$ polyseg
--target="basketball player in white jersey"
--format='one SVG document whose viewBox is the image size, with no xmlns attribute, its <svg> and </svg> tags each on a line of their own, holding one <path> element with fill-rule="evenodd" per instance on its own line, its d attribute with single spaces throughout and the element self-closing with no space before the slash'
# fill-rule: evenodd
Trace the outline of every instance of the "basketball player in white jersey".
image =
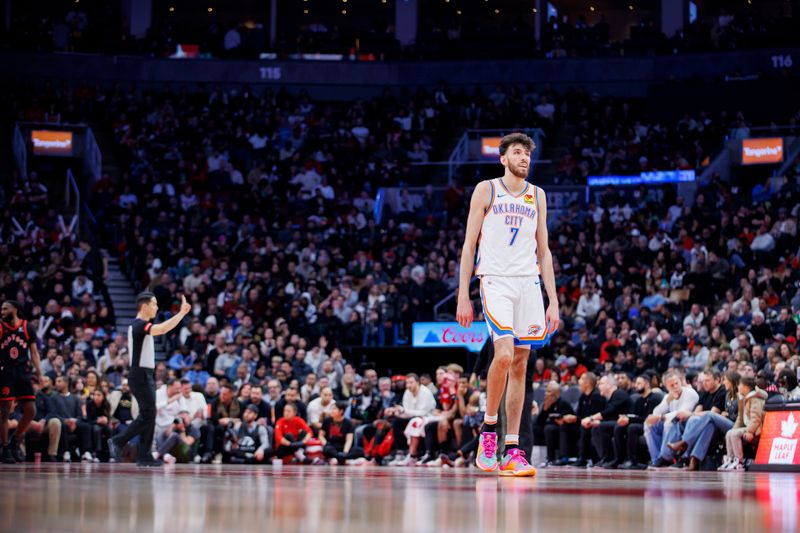
<svg viewBox="0 0 800 533">
<path fill-rule="evenodd" d="M 461 260 L 457 313 L 457 321 L 464 327 L 469 327 L 473 320 L 473 310 L 469 296 L 469 286 L 473 272 L 480 278 L 483 311 L 494 346 L 494 357 L 488 373 L 487 388 L 487 406 L 476 461 L 478 467 L 485 471 L 499 470 L 501 476 L 534 476 L 537 471 L 528 463 L 519 447 L 519 430 L 525 391 L 526 368 L 530 349 L 546 345 L 560 323 L 552 257 L 548 243 L 546 195 L 542 190 L 526 181 L 535 144 L 527 135 L 515 133 L 504 137 L 499 146 L 500 160 L 505 168 L 504 177 L 481 182 L 477 185 L 472 196 Z M 508 388 L 506 396 L 507 430 L 502 460 L 498 460 L 496 428 L 499 406 L 507 382 Z M 545 313 L 541 288 L 542 281 L 548 294 L 549 305 Z"/>
</svg>

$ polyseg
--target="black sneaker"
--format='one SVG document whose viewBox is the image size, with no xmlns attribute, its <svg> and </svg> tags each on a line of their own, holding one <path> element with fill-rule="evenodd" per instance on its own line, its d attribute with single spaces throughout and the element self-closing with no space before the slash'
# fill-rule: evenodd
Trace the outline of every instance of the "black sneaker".
<svg viewBox="0 0 800 533">
<path fill-rule="evenodd" d="M 577 461 L 573 462 L 570 463 L 569 466 L 577 468 L 586 468 L 588 465 L 588 461 L 587 461 L 583 459 L 578 459 Z"/>
<path fill-rule="evenodd" d="M 58 460 L 57 456 L 53 455 L 44 455 L 42 459 L 42 462 L 49 463 L 54 463 L 58 462 Z"/>
<path fill-rule="evenodd" d="M 613 470 L 618 468 L 619 467 L 619 463 L 615 460 L 611 460 L 611 461 L 606 462 L 600 467 L 604 469 L 609 469 Z"/>
<path fill-rule="evenodd" d="M 5 464 L 15 464 L 16 461 L 9 445 L 3 445 L 0 454 L 0 461 Z"/>
<path fill-rule="evenodd" d="M 146 459 L 142 460 L 137 460 L 136 465 L 140 467 L 159 467 L 164 465 L 163 460 L 159 459 Z"/>
<path fill-rule="evenodd" d="M 114 443 L 113 438 L 109 438 L 107 442 L 109 451 L 109 459 L 115 462 L 121 462 L 121 451 L 119 447 Z"/>
<path fill-rule="evenodd" d="M 552 466 L 556 467 L 560 467 L 567 466 L 571 463 L 569 458 L 561 458 L 557 460 L 552 462 Z"/>
<path fill-rule="evenodd" d="M 648 466 L 648 469 L 659 469 L 667 467 L 673 465 L 673 461 L 669 460 L 659 457 L 655 462 Z"/>
<path fill-rule="evenodd" d="M 12 438 L 10 442 L 9 447 L 14 458 L 16 462 L 20 463 L 24 463 L 26 460 L 26 453 L 22 451 L 18 442 L 16 438 Z"/>
</svg>

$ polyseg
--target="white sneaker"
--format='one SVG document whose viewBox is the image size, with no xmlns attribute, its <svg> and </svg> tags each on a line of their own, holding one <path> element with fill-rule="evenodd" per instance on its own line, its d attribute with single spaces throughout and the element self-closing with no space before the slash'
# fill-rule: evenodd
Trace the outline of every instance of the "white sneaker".
<svg viewBox="0 0 800 533">
<path fill-rule="evenodd" d="M 362 457 L 354 460 L 349 460 L 345 463 L 348 465 L 355 466 L 361 466 L 367 463 L 368 461 L 367 459 Z"/>
<path fill-rule="evenodd" d="M 464 457 L 458 457 L 454 462 L 454 466 L 458 468 L 464 467 L 466 465 L 466 461 Z"/>
<path fill-rule="evenodd" d="M 410 454 L 405 457 L 397 462 L 394 466 L 401 466 L 401 467 L 413 465 L 417 462 L 416 461 Z"/>
<path fill-rule="evenodd" d="M 740 461 L 738 458 L 733 458 L 733 460 L 727 469 L 729 471 L 744 471 L 746 470 L 744 466 Z"/>
<path fill-rule="evenodd" d="M 294 456 L 297 460 L 301 462 L 305 461 L 306 457 L 303 450 L 299 449 L 295 452 Z"/>
<path fill-rule="evenodd" d="M 92 462 L 95 463 L 99 463 L 100 461 L 100 459 L 95 455 L 97 454 L 93 454 L 92 457 Z"/>
<path fill-rule="evenodd" d="M 338 466 L 339 463 L 337 458 L 331 458 L 329 462 L 330 465 L 333 466 Z"/>
<path fill-rule="evenodd" d="M 716 470 L 720 471 L 723 471 L 728 470 L 731 464 L 731 457 L 730 457 L 726 455 L 723 459 L 724 459 L 723 464 Z"/>
<path fill-rule="evenodd" d="M 63 462 L 66 463 L 71 463 L 71 454 L 69 451 L 65 451 L 63 455 Z"/>
<path fill-rule="evenodd" d="M 438 458 L 425 464 L 422 466 L 433 467 L 442 467 L 444 463 L 443 462 L 441 458 Z"/>
<path fill-rule="evenodd" d="M 217 453 L 212 462 L 212 464 L 221 464 L 222 462 L 222 455 L 221 453 Z"/>
<path fill-rule="evenodd" d="M 83 462 L 93 462 L 93 458 L 91 453 L 87 451 L 83 454 L 82 459 Z"/>
<path fill-rule="evenodd" d="M 202 461 L 202 459 L 200 455 L 196 455 L 193 459 L 194 464 L 200 464 Z"/>
<path fill-rule="evenodd" d="M 163 459 L 164 463 L 169 464 L 175 464 L 177 460 L 174 456 L 168 453 L 166 453 L 163 457 Z"/>
</svg>

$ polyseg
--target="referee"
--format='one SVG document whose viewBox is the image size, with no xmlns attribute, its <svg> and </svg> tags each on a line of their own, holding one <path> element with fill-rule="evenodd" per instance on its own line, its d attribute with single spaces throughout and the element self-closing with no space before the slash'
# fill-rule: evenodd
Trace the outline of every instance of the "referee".
<svg viewBox="0 0 800 533">
<path fill-rule="evenodd" d="M 128 379 L 131 392 L 139 404 L 139 416 L 120 434 L 108 440 L 109 451 L 112 458 L 119 463 L 121 459 L 121 450 L 125 444 L 136 436 L 140 437 L 136 466 L 153 467 L 162 465 L 163 461 L 154 459 L 150 453 L 154 434 L 156 415 L 156 395 L 154 375 L 155 361 L 154 336 L 163 335 L 175 328 L 191 310 L 191 306 L 182 294 L 180 311 L 170 319 L 160 324 L 152 323 L 158 312 L 157 300 L 153 292 L 143 292 L 136 297 L 137 315 L 128 331 L 128 345 L 131 355 L 131 367 Z"/>
</svg>

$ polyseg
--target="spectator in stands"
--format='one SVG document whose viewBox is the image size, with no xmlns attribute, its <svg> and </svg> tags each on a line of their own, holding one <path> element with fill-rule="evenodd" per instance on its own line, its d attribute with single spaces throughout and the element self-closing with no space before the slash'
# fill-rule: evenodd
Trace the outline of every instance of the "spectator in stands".
<svg viewBox="0 0 800 533">
<path fill-rule="evenodd" d="M 304 421 L 308 420 L 308 413 L 306 404 L 300 400 L 298 388 L 290 387 L 287 388 L 283 397 L 275 403 L 275 410 L 276 416 L 284 411 L 284 407 L 288 404 L 294 405 L 296 414 Z"/>
<path fill-rule="evenodd" d="M 798 380 L 795 371 L 788 369 L 783 369 L 780 373 L 777 381 L 780 388 L 780 391 L 786 403 L 794 403 L 800 401 L 800 386 L 798 386 Z"/>
<path fill-rule="evenodd" d="M 651 466 L 658 468 L 672 465 L 674 461 L 674 452 L 667 444 L 677 441 L 676 437 L 683 432 L 685 422 L 689 419 L 699 399 L 697 392 L 690 386 L 685 384 L 683 375 L 679 370 L 671 369 L 663 375 L 663 382 L 668 393 L 663 400 L 645 420 L 644 433 L 651 460 Z"/>
<path fill-rule="evenodd" d="M 560 451 L 557 446 L 561 443 L 559 438 L 560 426 L 558 422 L 568 415 L 576 415 L 570 404 L 561 397 L 561 386 L 555 381 L 548 381 L 546 385 L 544 399 L 541 408 L 534 404 L 534 411 L 535 420 L 533 425 L 534 437 L 534 445 L 547 447 L 546 465 L 552 464 L 561 459 L 569 460 L 567 454 L 559 456 Z"/>
<path fill-rule="evenodd" d="M 304 463 L 307 459 L 304 452 L 305 445 L 312 437 L 312 431 L 305 421 L 297 415 L 297 408 L 294 403 L 288 403 L 284 406 L 283 413 L 283 417 L 277 420 L 275 427 L 275 436 L 276 454 L 278 458 L 283 459 L 289 457 L 293 457 L 296 462 Z"/>
<path fill-rule="evenodd" d="M 592 457 L 591 432 L 591 427 L 583 427 L 582 422 L 589 417 L 603 410 L 606 404 L 606 400 L 597 389 L 597 376 L 591 372 L 586 372 L 578 380 L 580 392 L 576 414 L 568 414 L 563 416 L 560 421 L 556 418 L 555 423 L 559 426 L 558 443 L 548 441 L 548 447 L 558 447 L 560 459 L 553 464 L 556 466 L 563 466 L 567 464 L 578 467 L 586 467 Z M 570 463 L 568 458 L 572 456 L 570 452 L 575 449 L 576 440 L 578 457 L 576 462 Z M 551 432 L 550 437 L 555 438 L 555 434 Z"/>
<path fill-rule="evenodd" d="M 394 427 L 395 435 L 404 435 L 408 446 L 408 455 L 396 462 L 400 466 L 406 466 L 419 457 L 419 451 L 425 435 L 425 427 L 427 420 L 433 413 L 436 407 L 436 401 L 429 389 L 420 385 L 418 374 L 410 373 L 405 376 L 406 388 L 403 397 L 402 405 L 395 406 L 384 410 L 384 416 L 394 416 Z"/>
<path fill-rule="evenodd" d="M 351 421 L 344 417 L 348 404 L 340 401 L 334 403 L 331 416 L 326 418 L 321 427 L 319 438 L 323 444 L 323 453 L 332 465 L 352 464 L 355 460 L 363 457 L 364 451 L 354 441 L 354 429 Z"/>
<path fill-rule="evenodd" d="M 242 408 L 235 395 L 237 391 L 228 383 L 223 383 L 220 388 L 220 395 L 211 402 L 211 416 L 207 426 L 208 430 L 205 437 L 204 448 L 206 452 L 202 458 L 204 463 L 213 459 L 214 464 L 222 463 L 222 449 L 225 432 L 241 420 Z"/>
<path fill-rule="evenodd" d="M 159 436 L 172 426 L 181 409 L 181 401 L 183 398 L 180 381 L 170 377 L 156 392 L 156 424 L 154 436 L 157 442 Z"/>
<path fill-rule="evenodd" d="M 61 437 L 65 445 L 59 447 L 65 449 L 64 462 L 71 462 L 73 446 L 70 442 L 70 437 L 77 436 L 77 445 L 83 455 L 82 460 L 92 461 L 91 427 L 85 420 L 83 416 L 81 400 L 70 392 L 70 382 L 68 377 L 60 376 L 55 381 L 56 393 L 49 398 L 48 411 L 61 422 L 62 430 Z"/>
<path fill-rule="evenodd" d="M 112 391 L 108 398 L 112 420 L 113 431 L 115 435 L 124 431 L 127 427 L 138 415 L 138 405 L 129 388 L 128 379 L 123 379 L 120 390 Z"/>
<path fill-rule="evenodd" d="M 166 464 L 183 463 L 190 463 L 197 455 L 197 447 L 200 440 L 200 431 L 193 423 L 191 414 L 186 408 L 182 408 L 172 423 L 159 437 L 156 443 L 156 457 L 161 458 Z"/>
<path fill-rule="evenodd" d="M 244 410 L 242 422 L 237 422 L 229 433 L 229 438 L 225 446 L 226 451 L 230 458 L 230 462 L 236 464 L 257 464 L 265 462 L 271 454 L 271 445 L 270 438 L 267 428 L 263 425 L 258 423 L 259 409 L 251 403 Z"/>
<path fill-rule="evenodd" d="M 767 393 L 756 387 L 755 380 L 749 377 L 742 377 L 739 384 L 739 403 L 737 419 L 733 427 L 726 434 L 727 457 L 719 470 L 731 470 L 738 471 L 745 470 L 744 461 L 743 443 L 753 443 L 761 433 L 765 403 L 767 398 Z"/>
<path fill-rule="evenodd" d="M 662 402 L 664 395 L 659 389 L 653 389 L 651 385 L 650 374 L 646 373 L 637 377 L 635 381 L 635 391 L 638 396 L 633 402 L 631 413 L 622 415 L 618 418 L 614 433 L 615 461 L 618 465 L 610 464 L 605 467 L 612 469 L 616 466 L 622 470 L 643 469 L 647 466 L 639 462 L 639 441 L 644 433 L 644 422 L 653 412 L 658 405 Z"/>
<path fill-rule="evenodd" d="M 313 429 L 315 433 L 321 428 L 325 419 L 333 414 L 336 403 L 334 400 L 333 391 L 329 386 L 320 391 L 320 395 L 309 403 L 307 407 L 308 419 L 307 419 L 309 426 Z"/>
<path fill-rule="evenodd" d="M 687 470 L 696 471 L 700 469 L 700 465 L 706 457 L 712 441 L 715 435 L 725 435 L 733 426 L 738 414 L 738 388 L 740 377 L 738 373 L 734 371 L 727 372 L 723 379 L 725 393 L 723 407 L 719 408 L 718 399 L 719 391 L 716 387 L 716 369 L 704 372 L 706 389 L 701 396 L 700 404 L 696 409 L 695 413 L 688 421 L 681 441 L 667 445 L 677 454 L 689 452 L 689 464 Z"/>
<path fill-rule="evenodd" d="M 253 386 L 251 389 L 250 396 L 244 406 L 247 407 L 251 405 L 255 406 L 258 410 L 257 422 L 261 425 L 266 426 L 272 424 L 272 407 L 263 397 L 263 389 L 259 386 Z"/>
<path fill-rule="evenodd" d="M 47 439 L 47 447 L 46 452 L 43 458 L 44 462 L 56 462 L 61 433 L 61 420 L 48 411 L 50 404 L 50 399 L 53 393 L 52 388 L 52 382 L 49 377 L 43 376 L 41 384 L 34 383 L 33 386 L 36 393 L 36 414 L 26 434 L 26 440 L 30 440 L 32 436 L 37 436 L 41 439 Z"/>
<path fill-rule="evenodd" d="M 597 384 L 600 393 L 606 400 L 606 404 L 600 412 L 584 418 L 581 422 L 582 428 L 591 428 L 591 439 L 600 462 L 595 465 L 602 468 L 616 466 L 613 443 L 613 434 L 620 416 L 624 416 L 630 412 L 630 397 L 628 393 L 618 388 L 617 378 L 609 374 L 602 377 Z"/>
<path fill-rule="evenodd" d="M 102 447 L 112 435 L 110 405 L 106 398 L 105 394 L 102 390 L 97 389 L 87 398 L 85 403 L 86 421 L 90 424 L 92 440 L 91 457 L 91 462 L 99 462 L 98 454 L 102 452 Z"/>
</svg>

